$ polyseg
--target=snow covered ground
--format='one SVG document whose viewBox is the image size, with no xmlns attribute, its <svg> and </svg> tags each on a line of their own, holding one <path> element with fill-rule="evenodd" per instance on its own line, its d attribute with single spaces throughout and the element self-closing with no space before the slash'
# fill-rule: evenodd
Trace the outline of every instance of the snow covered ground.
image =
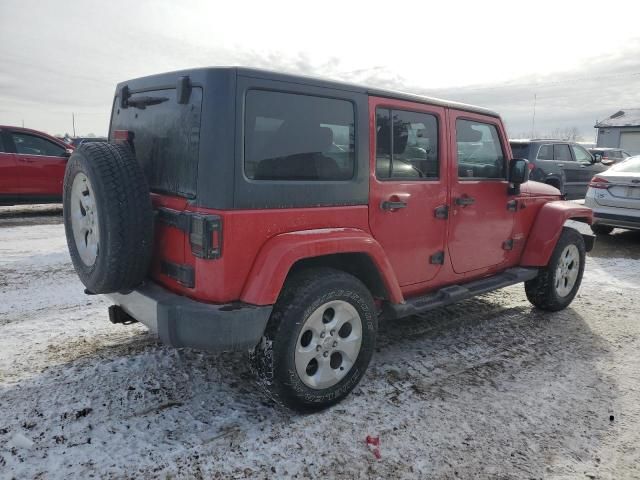
<svg viewBox="0 0 640 480">
<path fill-rule="evenodd" d="M 68 258 L 59 210 L 0 208 L 0 478 L 486 478 L 590 478 L 623 479 L 640 477 L 640 235 L 625 232 L 600 240 L 590 256 L 581 293 L 569 309 L 552 315 L 533 310 L 519 285 L 425 315 L 382 325 L 377 351 L 368 374 L 347 400 L 322 414 L 300 415 L 274 407 L 258 392 L 247 366 L 245 353 L 219 355 L 162 347 L 140 326 L 110 325 L 103 298 L 85 296 Z M 367 435 L 380 436 L 381 460 L 377 460 L 364 442 Z"/>
</svg>

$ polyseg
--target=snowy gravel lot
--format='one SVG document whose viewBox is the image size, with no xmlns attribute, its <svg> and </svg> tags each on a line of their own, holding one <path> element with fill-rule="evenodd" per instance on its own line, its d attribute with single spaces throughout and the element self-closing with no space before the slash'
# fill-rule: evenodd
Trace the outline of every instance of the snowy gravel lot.
<svg viewBox="0 0 640 480">
<path fill-rule="evenodd" d="M 110 325 L 104 299 L 85 296 L 68 258 L 59 208 L 0 208 L 0 478 L 553 478 L 640 479 L 640 234 L 620 231 L 600 240 L 589 258 L 581 292 L 569 309 L 553 315 L 534 310 L 526 300 L 522 286 L 515 286 L 424 315 L 381 326 L 377 351 L 367 376 L 346 401 L 318 415 L 299 415 L 274 407 L 258 393 L 243 353 L 219 355 L 162 347 L 140 326 Z M 380 436 L 382 459 L 377 460 L 364 442 L 367 435 Z"/>
</svg>

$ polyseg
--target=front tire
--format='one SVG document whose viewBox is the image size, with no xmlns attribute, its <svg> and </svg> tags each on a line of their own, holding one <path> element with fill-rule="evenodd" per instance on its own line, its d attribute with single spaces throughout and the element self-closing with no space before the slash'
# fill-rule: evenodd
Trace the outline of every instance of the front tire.
<svg viewBox="0 0 640 480">
<path fill-rule="evenodd" d="M 315 411 L 327 408 L 343 399 L 358 384 L 365 372 L 373 354 L 377 330 L 377 317 L 372 296 L 362 282 L 351 275 L 341 271 L 327 268 L 316 268 L 295 273 L 288 280 L 275 306 L 262 340 L 252 353 L 251 361 L 260 383 L 275 401 L 299 411 Z"/>
<path fill-rule="evenodd" d="M 543 310 L 552 311 L 558 311 L 567 307 L 573 300 L 580 286 L 584 271 L 586 252 L 583 238 L 580 233 L 571 228 L 564 227 L 553 253 L 547 266 L 541 269 L 537 277 L 524 283 L 528 300 L 535 306 Z"/>
</svg>

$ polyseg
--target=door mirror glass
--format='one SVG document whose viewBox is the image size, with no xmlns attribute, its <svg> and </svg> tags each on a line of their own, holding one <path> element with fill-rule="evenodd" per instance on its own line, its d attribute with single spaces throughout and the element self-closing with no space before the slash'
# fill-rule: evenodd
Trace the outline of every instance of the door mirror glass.
<svg viewBox="0 0 640 480">
<path fill-rule="evenodd" d="M 525 159 L 511 159 L 509 167 L 509 182 L 515 185 L 519 185 L 528 181 L 529 175 L 529 162 Z"/>
</svg>

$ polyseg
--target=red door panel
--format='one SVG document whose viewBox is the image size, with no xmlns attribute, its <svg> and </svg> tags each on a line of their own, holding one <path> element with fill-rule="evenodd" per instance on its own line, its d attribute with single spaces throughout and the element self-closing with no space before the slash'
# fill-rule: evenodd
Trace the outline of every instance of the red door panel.
<svg viewBox="0 0 640 480">
<path fill-rule="evenodd" d="M 506 175 L 508 158 L 507 139 L 503 131 L 499 119 L 450 109 L 449 126 L 451 134 L 452 164 L 450 169 L 451 181 L 451 206 L 448 245 L 449 254 L 454 271 L 459 274 L 503 264 L 508 260 L 508 251 L 504 247 L 506 242 L 511 239 L 515 213 L 507 208 L 510 199 Z"/>
<path fill-rule="evenodd" d="M 66 147 L 42 136 L 29 132 L 16 130 L 11 132 L 11 137 L 13 142 L 20 174 L 20 193 L 27 195 L 60 196 L 62 192 L 64 174 L 67 161 Z"/>
<path fill-rule="evenodd" d="M 401 286 L 416 284 L 431 280 L 437 275 L 442 265 L 431 258 L 444 250 L 447 222 L 446 218 L 436 218 L 434 210 L 447 204 L 447 151 L 445 113 L 443 108 L 390 99 L 370 97 L 369 102 L 370 124 L 370 191 L 369 222 L 371 231 L 386 253 Z"/>
<path fill-rule="evenodd" d="M 28 194 L 57 196 L 62 195 L 63 182 L 67 159 L 63 157 L 44 156 L 34 155 L 17 155 L 17 160 L 21 175 L 20 177 L 21 193 Z"/>
<path fill-rule="evenodd" d="M 19 171 L 17 159 L 15 154 L 3 152 L 0 152 L 0 195 L 11 195 L 20 193 L 18 170 Z"/>
</svg>

